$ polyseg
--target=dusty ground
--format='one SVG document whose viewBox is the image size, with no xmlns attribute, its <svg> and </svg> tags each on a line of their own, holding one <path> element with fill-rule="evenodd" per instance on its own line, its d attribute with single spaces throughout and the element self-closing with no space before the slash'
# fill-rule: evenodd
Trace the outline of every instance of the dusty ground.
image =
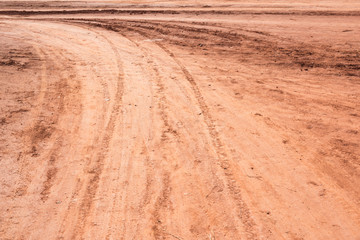
<svg viewBox="0 0 360 240">
<path fill-rule="evenodd" d="M 355 1 L 276 1 L 269 3 L 230 1 L 188 2 L 184 1 L 112 2 L 69 2 L 0 1 L 0 239 L 309 239 L 360 239 L 360 5 Z"/>
</svg>

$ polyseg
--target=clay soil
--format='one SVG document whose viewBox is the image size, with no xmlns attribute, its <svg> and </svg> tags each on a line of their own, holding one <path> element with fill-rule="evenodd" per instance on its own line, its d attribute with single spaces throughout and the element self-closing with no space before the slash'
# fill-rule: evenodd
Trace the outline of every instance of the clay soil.
<svg viewBox="0 0 360 240">
<path fill-rule="evenodd" d="M 179 239 L 229 240 L 238 239 L 337 239 L 360 240 L 360 5 L 358 1 L 209 1 L 53 1 L 0 1 L 0 239 Z"/>
</svg>

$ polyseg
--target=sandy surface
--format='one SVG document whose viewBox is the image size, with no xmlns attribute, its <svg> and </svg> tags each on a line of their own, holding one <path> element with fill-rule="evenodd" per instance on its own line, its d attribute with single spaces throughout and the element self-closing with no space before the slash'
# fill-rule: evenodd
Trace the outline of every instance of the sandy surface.
<svg viewBox="0 0 360 240">
<path fill-rule="evenodd" d="M 230 239 L 337 239 L 360 240 L 360 7 L 357 1 L 289 1 L 258 2 L 206 1 L 70 2 L 0 1 L 0 239 Z"/>
</svg>

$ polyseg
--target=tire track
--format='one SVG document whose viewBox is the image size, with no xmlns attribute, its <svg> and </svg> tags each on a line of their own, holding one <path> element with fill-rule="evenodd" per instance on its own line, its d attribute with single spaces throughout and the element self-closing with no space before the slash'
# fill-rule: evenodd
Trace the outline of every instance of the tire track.
<svg viewBox="0 0 360 240">
<path fill-rule="evenodd" d="M 251 216 L 247 205 L 242 199 L 240 187 L 236 185 L 235 179 L 233 177 L 233 172 L 230 166 L 230 161 L 217 132 L 216 128 L 204 99 L 194 79 L 190 73 L 174 55 L 171 51 L 166 48 L 160 43 L 156 42 L 156 44 L 170 56 L 180 68 L 190 84 L 204 117 L 209 132 L 212 137 L 212 142 L 215 147 L 220 164 L 224 171 L 226 177 L 229 190 L 235 200 L 240 211 L 238 215 L 241 220 L 244 224 L 247 235 L 249 239 L 257 239 L 258 237 L 255 231 L 256 225 Z M 153 227 L 155 238 L 160 238 L 161 234 L 161 221 L 159 218 L 159 210 L 164 207 L 165 203 L 164 199 L 166 199 L 168 194 L 168 181 L 164 177 L 162 194 L 156 202 L 155 209 L 159 209 L 153 212 L 155 223 Z M 148 37 L 146 33 L 130 27 L 127 27 L 128 30 L 136 32 L 146 37 Z M 118 30 L 110 26 L 99 24 L 101 26 L 119 33 Z M 166 126 L 168 126 L 168 120 L 164 117 L 163 120 Z M 159 83 L 160 89 L 162 92 L 164 89 L 163 84 Z M 163 134 L 163 140 L 167 139 L 164 131 Z M 141 49 L 140 45 L 130 39 L 135 44 Z M 166 101 L 164 96 L 161 99 L 162 102 Z M 158 72 L 155 67 L 157 76 L 159 76 Z M 169 127 L 167 131 L 171 130 Z M 143 52 L 147 53 L 144 49 Z M 151 59 L 149 63 L 152 63 Z"/>
<path fill-rule="evenodd" d="M 190 73 L 171 51 L 166 48 L 160 43 L 155 43 L 168 54 L 180 68 L 189 83 L 198 103 L 211 137 L 211 141 L 216 150 L 217 156 L 226 176 L 228 188 L 240 211 L 238 215 L 240 219 L 244 224 L 246 231 L 250 239 L 256 239 L 257 235 L 254 230 L 255 224 L 252 219 L 246 203 L 242 199 L 240 187 L 235 184 L 229 158 L 220 139 L 213 120 L 203 97 L 194 79 Z M 74 231 L 73 238 L 83 235 L 87 217 L 86 213 L 90 212 L 92 202 L 97 190 L 103 168 L 102 161 L 106 157 L 106 153 L 99 153 L 96 162 L 90 170 L 91 175 L 80 208 L 76 226 Z M 171 191 L 169 173 L 165 171 L 162 176 L 162 188 L 161 193 L 155 203 L 154 210 L 152 213 L 153 225 L 153 233 L 156 238 L 164 237 L 167 234 L 161 231 L 165 227 L 161 221 L 161 210 L 167 207 L 169 195 Z M 163 145 L 172 140 L 169 137 L 177 139 L 177 133 L 170 125 L 166 112 L 168 103 L 166 98 L 163 93 L 165 89 L 160 76 L 158 69 L 154 66 L 152 70 L 159 88 L 157 92 L 160 100 L 158 104 L 160 110 L 160 114 L 165 128 L 161 136 L 161 141 Z M 111 114 L 102 143 L 103 149 L 108 149 L 114 125 L 115 117 Z M 143 51 L 147 59 L 148 63 L 154 65 L 154 63 L 151 59 L 146 51 L 137 43 L 122 34 L 123 36 L 127 38 Z M 143 36 L 147 37 L 146 33 L 129 27 L 128 30 L 137 32 Z M 101 24 L 100 27 L 115 30 Z M 112 45 L 112 49 L 116 51 L 116 47 Z M 162 159 L 166 159 L 165 155 Z"/>
<path fill-rule="evenodd" d="M 144 72 L 151 72 L 151 79 L 155 79 L 159 88 L 157 94 L 161 95 L 159 103 L 160 114 L 166 129 L 161 135 L 162 136 L 161 141 L 163 145 L 168 141 L 168 133 L 174 134 L 175 132 L 170 125 L 168 119 L 166 112 L 167 106 L 167 102 L 166 98 L 162 93 L 164 87 L 160 80 L 161 78 L 156 68 L 144 69 Z M 153 160 L 149 161 L 151 157 L 149 154 L 148 147 L 145 143 L 144 139 L 144 146 L 141 154 L 145 154 L 145 165 L 147 170 L 146 183 L 147 183 L 144 197 L 143 198 L 144 205 L 140 206 L 140 212 L 144 211 L 143 209 L 149 204 L 151 199 L 149 194 L 150 194 L 153 185 L 154 173 L 153 169 L 155 164 Z M 117 208 L 119 203 L 115 202 L 120 198 L 118 196 L 120 192 L 127 192 L 128 190 L 129 183 L 123 185 L 118 184 L 113 199 L 112 208 L 112 212 L 118 212 Z M 117 225 L 115 214 L 111 214 L 110 221 L 110 226 L 106 235 L 106 239 L 110 239 L 111 237 L 112 226 L 116 226 Z M 132 166 L 131 160 L 127 166 L 127 170 L 125 174 L 129 176 L 124 179 L 130 179 L 130 174 Z M 99 27 L 100 29 L 104 29 L 104 26 L 96 23 L 90 23 L 86 22 L 85 25 L 88 26 Z M 125 235 L 127 230 L 126 229 L 126 224 L 124 223 L 122 230 L 122 234 Z M 121 34 L 121 36 L 127 39 L 131 42 L 136 46 L 139 47 L 135 42 L 125 36 Z M 84 22 L 76 22 L 82 25 L 75 24 L 75 25 L 83 28 Z M 126 203 L 128 202 L 126 193 L 124 196 L 125 200 L 121 202 Z M 97 31 L 91 30 L 101 36 L 106 37 Z M 121 163 L 126 165 L 127 160 L 125 158 Z M 116 178 L 118 182 L 120 179 L 120 175 Z M 127 207 L 125 205 L 125 215 L 126 216 Z M 169 181 L 163 181 L 163 183 L 167 183 Z M 151 61 L 148 57 L 147 62 Z M 169 189 L 168 185 L 164 188 Z M 122 172 L 119 170 L 118 175 Z M 122 132 L 126 131 L 123 128 Z M 153 75 L 155 71 L 155 78 Z M 166 173 L 168 176 L 169 174 L 167 171 Z"/>
<path fill-rule="evenodd" d="M 109 14 L 121 12 L 96 10 L 97 16 L 77 10 L 66 12 L 69 4 L 57 12 L 69 15 L 53 15 L 55 11 L 47 11 L 48 16 L 3 18 L 0 29 L 5 31 L 0 40 L 4 45 L 0 66 L 4 71 L 4 94 L 0 99 L 5 107 L 7 116 L 0 120 L 0 125 L 4 126 L 2 166 L 4 176 L 0 179 L 5 188 L 1 191 L 3 213 L 0 235 L 17 238 L 100 239 L 219 239 L 338 238 L 358 238 L 359 216 L 357 206 L 356 184 L 348 180 L 358 178 L 355 167 L 359 132 L 356 85 L 359 55 L 354 49 L 360 45 L 352 38 L 359 32 L 354 17 L 315 17 L 319 24 L 315 24 L 284 6 L 277 10 L 284 16 L 256 16 L 265 6 L 249 5 L 252 15 L 233 18 L 207 7 L 208 15 L 196 16 L 202 5 L 195 8 L 196 12 L 183 11 L 185 6 L 173 6 L 180 15 L 176 17 L 145 9 L 152 6 L 140 6 L 133 16 Z M 338 16 L 346 8 L 335 3 L 314 8 L 330 7 Z M 73 79 L 81 84 L 82 90 L 79 95 L 71 88 Z M 29 5 L 22 3 L 16 7 L 21 16 L 21 8 Z M 326 39 L 338 32 L 330 44 Z M 36 15 L 42 13 L 31 5 Z M 232 11 L 231 5 L 220 7 Z M 81 102 L 81 113 L 76 108 Z"/>
<path fill-rule="evenodd" d="M 183 64 L 178 60 L 174 54 L 163 45 L 158 42 L 154 42 L 167 53 L 181 69 L 190 84 L 204 117 L 204 120 L 207 126 L 209 132 L 211 136 L 212 143 L 216 150 L 217 155 L 220 165 L 224 172 L 227 182 L 228 188 L 239 209 L 238 215 L 244 225 L 247 235 L 248 239 L 258 239 L 258 235 L 256 230 L 257 226 L 252 218 L 248 207 L 242 197 L 241 190 L 240 186 L 237 185 L 235 180 L 233 170 L 231 169 L 230 160 L 222 142 L 221 141 L 214 122 L 208 108 L 202 95 L 193 77 Z M 138 33 L 148 38 L 150 37 L 144 32 L 140 30 L 128 27 L 128 29 Z"/>
<path fill-rule="evenodd" d="M 46 78 L 46 61 L 45 54 L 38 46 L 33 43 L 32 45 L 40 59 L 41 63 L 40 82 L 40 87 L 38 96 L 36 102 L 32 105 L 34 106 L 31 112 L 31 119 L 37 119 L 40 115 L 42 110 L 42 106 L 44 101 L 45 95 L 48 85 Z M 30 184 L 33 178 L 27 169 L 29 162 L 24 158 L 27 158 L 29 154 L 35 156 L 37 153 L 35 148 L 28 149 L 27 145 L 32 145 L 32 143 L 28 144 L 25 144 L 25 146 L 20 153 L 18 159 L 21 163 L 21 166 L 19 172 L 23 179 L 21 182 L 21 186 L 18 187 L 16 191 L 17 195 L 21 196 L 25 195 Z M 33 125 L 30 129 L 35 127 L 37 123 L 33 123 Z M 31 142 L 31 139 L 26 139 L 25 142 Z"/>
<path fill-rule="evenodd" d="M 243 222 L 248 239 L 258 239 L 257 232 L 255 231 L 256 225 L 251 216 L 247 205 L 243 200 L 241 194 L 241 188 L 237 185 L 233 176 L 233 171 L 230 167 L 230 161 L 222 143 L 220 139 L 213 120 L 203 97 L 194 79 L 190 73 L 174 55 L 171 51 L 166 48 L 160 43 L 156 42 L 156 44 L 168 54 L 180 68 L 190 84 L 200 108 L 204 116 L 204 119 L 210 134 L 212 143 L 215 148 L 221 166 L 224 172 L 227 182 L 228 188 L 239 209 L 239 219 Z M 155 238 L 158 239 L 168 234 L 160 230 L 165 228 L 164 227 L 160 219 L 160 210 L 166 206 L 166 200 L 169 194 L 169 182 L 166 173 L 163 178 L 163 186 L 161 196 L 156 200 L 155 209 L 152 214 L 154 220 L 153 229 Z M 164 125 L 168 127 L 166 131 L 163 132 L 162 137 L 163 141 L 167 140 L 166 133 L 173 131 L 169 126 L 166 116 L 162 111 Z M 105 24 L 99 24 L 95 23 L 95 25 L 117 32 L 119 32 L 117 29 Z M 148 38 L 147 34 L 137 29 L 126 27 L 127 30 L 139 33 L 141 35 Z M 141 48 L 148 59 L 147 51 L 136 42 L 127 37 L 131 41 L 138 47 Z M 162 93 L 164 91 L 164 87 L 162 83 L 158 81 L 158 84 Z M 158 80 L 160 77 L 157 68 L 153 68 Z M 165 96 L 160 97 L 161 102 L 166 102 Z M 160 104 L 160 108 L 164 110 L 164 105 Z M 147 63 L 154 63 L 150 58 Z M 174 134 L 176 138 L 176 131 Z M 122 33 L 123 37 L 124 33 Z"/>
<path fill-rule="evenodd" d="M 82 239 L 84 234 L 84 230 L 88 222 L 87 220 L 92 208 L 99 184 L 104 167 L 104 162 L 107 156 L 110 143 L 113 135 L 114 129 L 117 124 L 116 120 L 119 116 L 122 103 L 123 87 L 123 77 L 122 66 L 119 60 L 120 56 L 113 42 L 98 32 L 92 31 L 97 35 L 102 37 L 110 46 L 114 54 L 118 71 L 117 75 L 116 92 L 113 101 L 113 105 L 110 110 L 110 115 L 106 124 L 102 135 L 96 137 L 96 142 L 100 142 L 99 146 L 95 147 L 98 149 L 94 158 L 88 158 L 86 164 L 85 173 L 86 177 L 82 180 L 78 179 L 74 192 L 72 193 L 71 200 L 64 215 L 61 226 L 59 228 L 57 239 L 63 239 L 65 232 L 70 232 L 72 239 Z M 101 81 L 102 90 L 105 98 L 109 97 L 108 82 Z M 76 202 L 79 197 L 81 200 L 80 204 L 71 205 Z M 70 231 L 68 224 L 71 223 L 71 224 Z M 61 20 L 59 24 L 64 24 Z M 91 31 L 90 29 L 86 29 L 87 31 Z M 63 41 L 65 39 L 58 38 Z M 50 174 L 54 173 L 53 170 Z"/>
<path fill-rule="evenodd" d="M 80 114 L 76 91 L 80 89 L 79 82 L 75 80 L 70 83 L 68 81 L 73 72 L 68 70 L 68 65 L 63 64 L 67 59 L 62 52 L 57 51 L 54 47 L 45 43 L 37 31 L 35 31 L 32 25 L 24 22 L 21 22 L 30 27 L 24 31 L 20 31 L 24 37 L 24 41 L 30 44 L 37 54 L 40 62 L 39 77 L 40 87 L 35 92 L 38 98 L 32 103 L 31 116 L 28 126 L 22 134 L 25 139 L 25 144 L 27 148 L 20 149 L 20 153 L 18 159 L 20 167 L 19 171 L 21 178 L 26 178 L 21 181 L 20 187 L 16 190 L 16 194 L 21 197 L 18 201 L 27 201 L 29 197 L 38 199 L 40 205 L 29 206 L 26 210 L 30 213 L 25 217 L 24 223 L 21 227 L 25 233 L 28 228 L 39 224 L 41 220 L 48 219 L 48 217 L 37 211 L 40 206 L 48 211 L 54 203 L 53 201 L 47 201 L 57 196 L 52 194 L 52 189 L 54 185 L 59 178 L 59 174 L 66 170 L 66 168 L 58 169 L 58 158 L 61 158 L 61 151 L 64 146 L 64 140 L 68 134 L 63 131 L 64 118 L 71 112 L 76 111 Z M 74 127 L 78 126 L 78 118 L 74 118 Z M 32 167 L 34 170 L 30 171 Z"/>
<path fill-rule="evenodd" d="M 86 23 L 87 25 L 91 25 L 111 30 L 116 32 L 131 42 L 137 47 L 142 50 L 142 52 L 145 56 L 147 63 L 153 65 L 152 67 L 148 69 L 154 76 L 152 79 L 157 83 L 158 89 L 156 92 L 159 96 L 158 106 L 160 110 L 160 114 L 162 121 L 164 125 L 163 129 L 161 136 L 161 142 L 158 147 L 165 149 L 166 144 L 168 144 L 174 141 L 178 143 L 178 135 L 176 131 L 170 124 L 169 119 L 167 112 L 169 111 L 168 108 L 169 103 L 165 95 L 164 96 L 165 87 L 162 81 L 162 78 L 157 67 L 149 55 L 149 53 L 143 48 L 138 43 L 127 36 L 123 33 L 120 33 L 114 29 L 110 28 L 106 25 L 95 23 Z M 168 235 L 168 234 L 162 230 L 166 228 L 161 220 L 161 211 L 167 207 L 170 204 L 169 199 L 171 193 L 170 180 L 170 172 L 165 170 L 162 174 L 162 189 L 155 203 L 154 208 L 152 212 L 152 228 L 155 239 L 160 239 Z M 164 162 L 168 162 L 166 154 L 163 154 L 161 160 Z M 148 177 L 147 181 L 149 184 L 150 180 Z M 146 197 L 145 201 L 149 201 Z M 124 226 L 124 232 L 126 227 Z"/>
<path fill-rule="evenodd" d="M 160 110 L 160 114 L 165 130 L 162 131 L 161 138 L 161 142 L 159 147 L 165 148 L 166 144 L 178 140 L 178 135 L 169 122 L 169 118 L 167 113 L 169 104 L 167 99 L 164 93 L 165 89 L 164 83 L 162 82 L 162 78 L 157 67 L 153 61 L 150 57 L 148 52 L 138 43 L 122 33 L 121 35 L 126 38 L 130 41 L 137 47 L 142 50 L 142 52 L 145 56 L 147 63 L 153 65 L 149 71 L 156 75 L 152 78 L 154 79 L 158 87 L 157 93 L 159 96 L 158 106 Z M 155 239 L 162 239 L 165 235 L 163 230 L 165 227 L 161 220 L 161 211 L 169 205 L 169 198 L 171 193 L 170 180 L 170 175 L 169 171 L 164 171 L 162 174 L 162 189 L 155 203 L 154 208 L 152 212 L 152 229 Z M 165 154 L 162 154 L 162 160 L 167 163 L 167 158 Z M 149 201 L 146 197 L 145 201 Z M 148 182 L 151 179 L 147 179 Z"/>
<path fill-rule="evenodd" d="M 123 87 L 123 77 L 122 66 L 119 59 L 121 59 L 120 55 L 115 46 L 113 42 L 103 35 L 99 33 L 94 31 L 96 33 L 104 39 L 111 47 L 115 55 L 119 73 L 117 77 L 117 90 L 115 95 L 114 104 L 112 108 L 110 118 L 105 128 L 105 132 L 101 142 L 101 152 L 98 153 L 95 162 L 91 164 L 88 172 L 90 176 L 87 184 L 85 193 L 82 199 L 83 199 L 80 205 L 80 210 L 75 229 L 72 238 L 82 238 L 84 232 L 84 228 L 87 222 L 87 218 L 93 204 L 93 199 L 95 196 L 99 185 L 100 177 L 102 173 L 104 166 L 103 162 L 107 156 L 109 145 L 111 141 L 118 116 L 122 105 Z"/>
<path fill-rule="evenodd" d="M 48 83 L 45 79 L 48 79 L 47 74 L 47 69 L 46 64 L 42 65 L 41 77 L 41 81 L 38 100 L 33 111 L 34 119 L 38 119 L 30 129 L 28 132 L 30 144 L 32 147 L 30 151 L 25 155 L 21 154 L 19 158 L 22 162 L 26 161 L 21 159 L 30 155 L 34 158 L 41 157 L 41 159 L 48 159 L 46 164 L 47 168 L 45 176 L 46 178 L 43 183 L 43 188 L 40 194 L 40 199 L 44 202 L 47 200 L 53 183 L 56 176 L 57 170 L 55 163 L 57 153 L 61 148 L 63 140 L 62 136 L 58 134 L 54 126 L 56 126 L 61 115 L 64 111 L 64 97 L 67 95 L 66 90 L 63 86 L 67 86 L 66 78 L 62 78 L 53 84 Z M 38 48 L 38 43 L 32 42 L 33 46 L 44 63 L 51 63 L 55 66 L 57 65 L 51 56 L 56 53 L 51 50 L 47 50 L 47 55 L 45 51 Z M 37 146 L 46 140 L 46 143 L 50 142 L 49 138 L 55 139 L 56 143 L 52 145 L 51 149 L 44 152 Z M 45 106 L 50 109 L 54 110 L 50 119 L 45 119 L 42 112 L 45 110 Z M 28 179 L 26 186 L 33 180 Z M 21 190 L 26 192 L 27 187 Z M 49 106 L 48 102 L 53 103 Z"/>
<path fill-rule="evenodd" d="M 54 88 L 61 91 L 55 101 L 59 101 L 58 107 L 55 111 L 56 118 L 53 122 L 53 124 L 57 124 L 59 120 L 59 114 L 67 111 L 67 109 L 76 114 L 77 118 L 73 119 L 74 123 L 79 122 L 81 114 L 81 110 L 79 111 L 77 98 L 80 87 L 79 81 L 72 77 L 74 72 L 69 72 L 69 68 L 62 64 L 62 66 L 60 74 L 61 82 L 55 84 Z M 56 166 L 56 159 L 58 158 L 60 149 L 64 146 L 64 137 L 67 134 L 59 132 L 55 138 L 54 136 L 54 146 L 48 157 L 47 169 L 45 175 L 46 179 L 43 183 L 43 188 L 40 194 L 41 196 L 41 200 L 45 202 L 48 198 L 53 184 L 59 172 Z M 75 198 L 80 196 L 80 192 L 83 185 L 81 182 L 77 182 L 77 186 L 75 187 L 75 191 L 72 195 L 72 200 L 69 204 L 65 213 L 63 221 L 59 228 L 58 238 L 61 239 L 62 233 L 64 232 L 65 220 L 70 216 L 71 204 Z M 48 56 L 51 62 L 53 62 L 55 66 L 70 59 L 69 57 L 64 56 L 63 52 L 56 51 L 55 47 Z M 67 81 L 68 77 L 72 79 L 71 83 L 72 89 Z M 78 128 L 79 124 L 74 124 L 74 132 Z M 54 36 L 44 33 L 40 33 L 49 37 L 54 37 Z M 58 39 L 64 41 L 61 37 L 55 36 Z M 89 186 L 87 190 L 93 190 Z M 94 182 L 94 177 L 90 181 Z M 81 205 L 82 209 L 84 209 L 84 205 Z M 50 98 L 47 102 L 51 102 Z"/>
<path fill-rule="evenodd" d="M 43 189 L 40 194 L 41 194 L 41 200 L 45 202 L 48 198 L 58 172 L 56 165 L 56 161 L 59 156 L 59 150 L 63 147 L 64 137 L 62 133 L 55 133 L 55 139 L 53 147 L 50 151 L 48 158 L 46 174 L 46 179 L 43 183 Z M 58 102 L 57 108 L 52 112 L 54 112 L 52 124 L 57 125 L 62 114 L 66 111 L 65 106 L 70 102 L 76 102 L 71 98 L 73 97 L 69 88 L 70 87 L 64 72 L 61 71 L 61 82 L 55 83 L 57 84 L 53 87 L 57 90 L 56 95 L 58 96 L 56 101 Z M 52 63 L 59 62 L 66 62 L 64 61 L 55 61 L 55 56 L 57 59 L 65 59 L 62 53 L 57 53 L 53 50 L 49 55 Z M 78 88 L 81 86 L 77 83 L 72 83 Z M 64 66 L 61 67 L 65 70 Z M 55 95 L 54 93 L 51 95 Z"/>
</svg>

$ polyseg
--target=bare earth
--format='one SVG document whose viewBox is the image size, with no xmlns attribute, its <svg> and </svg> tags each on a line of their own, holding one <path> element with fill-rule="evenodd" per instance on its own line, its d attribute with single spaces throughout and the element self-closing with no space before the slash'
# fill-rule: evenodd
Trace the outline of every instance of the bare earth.
<svg viewBox="0 0 360 240">
<path fill-rule="evenodd" d="M 211 239 L 298 239 L 360 239 L 360 3 L 356 1 L 274 1 L 270 2 L 216 1 L 80 2 L 0 1 L 0 239 Z"/>
</svg>

